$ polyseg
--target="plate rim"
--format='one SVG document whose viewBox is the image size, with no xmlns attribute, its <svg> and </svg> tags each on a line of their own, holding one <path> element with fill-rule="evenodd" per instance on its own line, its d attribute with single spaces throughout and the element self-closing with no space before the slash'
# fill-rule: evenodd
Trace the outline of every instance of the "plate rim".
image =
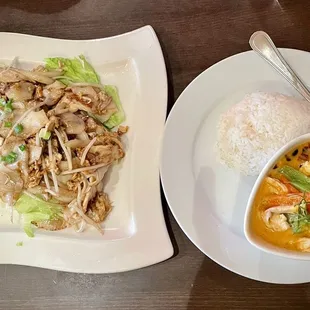
<svg viewBox="0 0 310 310">
<path fill-rule="evenodd" d="M 204 251 L 202 247 L 187 231 L 176 212 L 177 208 L 173 207 L 171 202 L 171 198 L 167 188 L 163 170 L 164 170 L 163 163 L 164 165 L 164 138 L 165 138 L 167 129 L 179 104 L 187 91 L 194 84 L 208 71 L 236 57 L 241 57 L 246 54 L 255 54 L 254 50 L 249 50 L 231 55 L 219 61 L 208 67 L 197 75 L 185 88 L 181 93 L 175 102 L 166 120 L 164 135 L 161 152 L 160 165 L 160 174 L 163 190 L 167 203 L 172 214 L 174 218 L 184 233 L 195 246 L 205 255 L 219 265 L 224 268 L 240 276 L 253 280 L 264 283 L 283 284 L 295 284 L 310 283 L 310 276 L 309 280 L 301 281 L 282 282 L 280 281 L 270 281 L 264 280 L 260 278 L 243 274 L 240 270 L 235 270 L 225 262 L 221 262 L 220 259 L 216 258 L 211 254 Z M 292 48 L 279 48 L 280 51 L 289 52 L 294 52 L 308 54 L 310 57 L 310 52 L 303 50 L 296 49 Z"/>
<path fill-rule="evenodd" d="M 56 237 L 47 240 L 38 235 L 32 240 L 26 240 L 24 247 L 16 247 L 16 242 L 24 238 L 24 232 L 4 232 L 0 238 L 1 241 L 8 239 L 16 241 L 4 246 L 3 250 L 11 251 L 11 258 L 7 259 L 0 256 L 0 264 L 10 264 L 30 266 L 55 270 L 71 272 L 94 273 L 98 274 L 105 273 L 111 273 L 127 271 L 141 268 L 161 262 L 168 259 L 173 255 L 174 251 L 167 228 L 162 207 L 160 189 L 159 168 L 159 154 L 154 154 L 154 160 L 158 163 L 149 170 L 152 177 L 156 174 L 157 178 L 151 182 L 151 189 L 155 202 L 158 206 L 152 209 L 153 218 L 149 219 L 149 223 L 155 222 L 150 225 L 151 229 L 156 227 L 156 232 L 150 232 L 150 237 L 145 239 L 145 234 L 148 234 L 147 219 L 145 224 L 141 225 L 141 218 L 137 219 L 140 228 L 128 238 L 119 240 L 112 240 L 101 242 L 85 240 L 66 239 L 62 240 Z M 0 37 L 4 36 L 18 40 L 22 37 L 23 39 L 56 41 L 65 43 L 67 42 L 79 44 L 136 38 L 137 35 L 146 36 L 151 40 L 152 47 L 143 42 L 147 48 L 152 48 L 154 52 L 147 56 L 150 63 L 157 63 L 157 70 L 159 78 L 155 81 L 160 83 L 162 90 L 161 97 L 157 97 L 160 104 L 156 106 L 158 113 L 157 117 L 158 125 L 158 129 L 164 130 L 164 126 L 167 108 L 168 92 L 167 78 L 165 62 L 160 44 L 154 29 L 150 25 L 146 25 L 137 29 L 119 35 L 95 39 L 78 40 L 62 39 L 26 34 L 7 32 L 0 32 Z M 36 247 L 45 251 L 47 257 L 50 250 L 46 246 L 47 242 L 52 249 L 70 244 L 74 249 L 76 244 L 83 245 L 84 251 L 94 251 L 93 246 L 98 247 L 105 257 L 109 264 L 100 257 L 97 263 L 96 267 L 87 265 L 82 262 L 79 267 L 72 267 L 69 262 L 72 257 L 67 257 L 67 264 L 63 264 L 61 255 L 54 257 L 55 263 L 26 259 L 20 259 L 26 251 L 30 252 L 31 244 L 35 243 Z M 130 257 L 128 261 L 124 258 L 115 257 L 109 252 L 109 248 L 113 253 L 117 248 L 117 244 L 120 244 L 120 250 L 116 251 L 119 256 Z M 160 141 L 156 140 L 155 145 L 157 149 L 160 149 Z M 142 95 L 151 96 L 147 89 Z M 154 243 L 157 244 L 158 252 L 154 251 Z M 149 87 L 151 82 L 147 81 L 143 83 Z M 125 42 L 127 48 L 131 47 L 130 44 Z M 79 260 L 78 255 L 75 259 Z M 128 253 L 131 249 L 132 253 Z"/>
</svg>

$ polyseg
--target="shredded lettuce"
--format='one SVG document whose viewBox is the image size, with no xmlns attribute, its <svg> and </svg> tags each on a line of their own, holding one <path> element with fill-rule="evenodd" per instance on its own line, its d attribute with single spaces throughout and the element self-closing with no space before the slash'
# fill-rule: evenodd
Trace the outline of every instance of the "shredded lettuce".
<svg viewBox="0 0 310 310">
<path fill-rule="evenodd" d="M 88 63 L 86 59 L 83 55 L 79 55 L 79 56 L 72 59 L 59 57 L 45 59 L 46 65 L 45 65 L 48 70 L 53 70 L 61 68 L 63 71 L 63 75 L 58 79 L 67 86 L 71 83 L 92 83 L 101 84 L 100 79 L 94 68 Z M 121 104 L 117 88 L 111 85 L 106 85 L 102 87 L 102 88 L 112 99 L 116 106 L 118 111 L 111 115 L 109 119 L 103 123 L 109 130 L 121 124 L 125 119 L 125 114 Z M 90 115 L 99 120 L 101 119 L 99 115 Z"/>
<path fill-rule="evenodd" d="M 46 65 L 44 66 L 49 70 L 53 70 L 61 68 L 63 70 L 63 74 L 59 80 L 66 85 L 70 83 L 86 82 L 91 83 L 100 83 L 100 79 L 93 67 L 88 63 L 83 55 L 79 55 L 79 56 L 72 59 L 59 57 L 51 58 L 45 58 Z"/>
<path fill-rule="evenodd" d="M 112 98 L 112 99 L 116 106 L 118 110 L 119 111 L 113 114 L 112 114 L 108 121 L 107 120 L 104 124 L 107 128 L 111 129 L 116 126 L 120 125 L 125 119 L 125 115 L 124 111 L 122 107 L 117 88 L 115 86 L 107 85 L 102 89 Z"/>
<path fill-rule="evenodd" d="M 30 237 L 34 237 L 34 227 L 32 223 L 34 222 L 38 223 L 44 221 L 58 220 L 63 218 L 63 209 L 60 205 L 52 203 L 47 202 L 38 198 L 33 198 L 27 195 L 28 194 L 23 194 L 17 201 L 14 207 L 18 213 L 22 215 L 23 221 L 23 227 L 26 234 Z"/>
</svg>

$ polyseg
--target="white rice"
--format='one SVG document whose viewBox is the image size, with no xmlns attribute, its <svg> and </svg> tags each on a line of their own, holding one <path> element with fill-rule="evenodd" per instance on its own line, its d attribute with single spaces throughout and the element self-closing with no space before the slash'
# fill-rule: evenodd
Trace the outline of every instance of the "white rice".
<svg viewBox="0 0 310 310">
<path fill-rule="evenodd" d="M 303 134 L 310 132 L 310 104 L 309 102 L 290 97 L 277 93 L 267 93 L 259 92 L 246 95 L 242 101 L 234 105 L 220 117 L 218 128 L 218 132 L 217 149 L 220 162 L 231 168 L 234 168 L 246 175 L 258 175 L 266 163 L 277 150 L 291 140 Z"/>
</svg>

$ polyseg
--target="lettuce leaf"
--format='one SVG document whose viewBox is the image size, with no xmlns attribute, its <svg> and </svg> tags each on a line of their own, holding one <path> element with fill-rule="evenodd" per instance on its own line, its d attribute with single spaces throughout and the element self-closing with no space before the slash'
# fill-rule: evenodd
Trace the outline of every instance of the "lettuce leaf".
<svg viewBox="0 0 310 310">
<path fill-rule="evenodd" d="M 124 111 L 122 107 L 117 88 L 115 86 L 107 85 L 102 89 L 112 98 L 112 99 L 116 106 L 118 110 L 119 111 L 113 114 L 112 114 L 108 121 L 107 120 L 104 124 L 107 128 L 111 129 L 116 126 L 120 125 L 125 119 L 125 115 Z"/>
<path fill-rule="evenodd" d="M 63 74 L 59 80 L 66 85 L 73 83 L 77 83 L 81 82 L 101 84 L 100 79 L 94 68 L 88 63 L 86 59 L 83 55 L 79 55 L 79 56 L 72 59 L 59 57 L 51 58 L 46 58 L 45 61 L 46 65 L 44 66 L 49 70 L 53 70 L 61 68 L 63 70 Z M 117 88 L 111 85 L 106 85 L 101 88 L 110 96 L 111 96 L 118 110 L 116 113 L 112 114 L 110 118 L 103 123 L 109 130 L 121 124 L 125 119 L 125 114 L 121 104 Z M 90 115 L 100 120 L 100 116 L 94 115 Z"/>
<path fill-rule="evenodd" d="M 100 79 L 93 67 L 88 63 L 86 59 L 83 55 L 79 55 L 79 56 L 72 59 L 59 57 L 51 58 L 46 58 L 45 61 L 46 65 L 44 66 L 49 70 L 53 70 L 61 68 L 63 71 L 62 78 L 58 79 L 67 86 L 70 83 L 86 82 L 89 83 L 100 83 Z"/>
<path fill-rule="evenodd" d="M 17 201 L 14 207 L 18 213 L 22 215 L 23 219 L 24 230 L 26 234 L 30 237 L 34 237 L 34 227 L 32 223 L 34 222 L 38 223 L 44 221 L 49 221 L 61 219 L 63 218 L 63 209 L 60 205 L 52 203 L 47 202 L 38 198 L 33 198 L 27 195 L 28 194 L 23 194 Z"/>
</svg>

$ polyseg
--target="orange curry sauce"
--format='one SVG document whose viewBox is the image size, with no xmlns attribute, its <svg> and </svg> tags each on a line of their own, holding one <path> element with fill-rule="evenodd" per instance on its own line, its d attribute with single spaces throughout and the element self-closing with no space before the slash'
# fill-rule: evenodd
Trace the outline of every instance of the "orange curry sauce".
<svg viewBox="0 0 310 310">
<path fill-rule="evenodd" d="M 289 183 L 287 179 L 277 170 L 284 166 L 290 166 L 298 170 L 304 162 L 310 160 L 310 143 L 305 143 L 291 150 L 278 161 L 268 175 L 268 176 L 279 180 L 286 185 L 287 185 L 289 194 L 284 195 L 275 194 L 275 192 L 267 182 L 265 178 L 256 196 L 252 210 L 250 222 L 252 231 L 267 242 L 279 247 L 291 250 L 300 251 L 296 245 L 296 241 L 302 237 L 310 237 L 310 229 L 303 232 L 294 234 L 291 228 L 284 231 L 274 231 L 266 225 L 263 219 L 264 211 L 271 207 L 282 205 L 292 205 L 300 203 L 304 196 L 304 194 L 300 192 Z M 305 197 L 306 201 L 310 201 L 310 192 Z M 296 193 L 295 200 L 289 197 Z M 300 201 L 299 199 L 297 195 L 300 195 Z M 308 204 L 308 212 L 310 211 Z"/>
</svg>

